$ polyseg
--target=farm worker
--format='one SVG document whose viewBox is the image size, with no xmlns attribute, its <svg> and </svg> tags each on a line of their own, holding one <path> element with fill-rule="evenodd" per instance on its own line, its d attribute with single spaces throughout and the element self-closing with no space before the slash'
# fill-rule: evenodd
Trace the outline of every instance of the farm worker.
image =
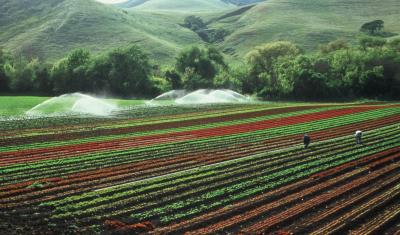
<svg viewBox="0 0 400 235">
<path fill-rule="evenodd" d="M 359 145 L 357 144 L 362 144 L 362 133 L 363 135 L 362 131 L 358 130 L 355 132 L 355 134 L 356 144 Z"/>
<path fill-rule="evenodd" d="M 311 141 L 311 139 L 308 134 L 305 134 L 303 138 L 304 146 L 305 149 L 307 149 Z"/>
</svg>

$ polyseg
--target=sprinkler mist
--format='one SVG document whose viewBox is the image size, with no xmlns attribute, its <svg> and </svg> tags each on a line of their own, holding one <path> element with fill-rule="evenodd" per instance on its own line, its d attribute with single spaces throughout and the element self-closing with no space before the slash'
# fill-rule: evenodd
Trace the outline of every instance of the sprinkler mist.
<svg viewBox="0 0 400 235">
<path fill-rule="evenodd" d="M 247 97 L 234 91 L 226 89 L 215 90 L 209 89 L 201 89 L 196 91 L 195 91 L 175 100 L 176 104 L 195 104 L 230 103 L 241 103 L 248 102 L 250 101 L 249 97 Z"/>
<path fill-rule="evenodd" d="M 234 91 L 227 89 L 221 89 L 217 90 L 211 89 L 202 89 L 191 92 L 184 90 L 172 90 L 161 95 L 151 100 L 146 104 L 153 105 L 157 105 L 164 104 L 161 102 L 168 101 L 172 102 L 176 104 L 182 105 L 191 104 L 203 104 L 226 103 L 239 103 L 250 102 L 251 100 L 250 98 Z"/>
<path fill-rule="evenodd" d="M 103 116 L 107 116 L 118 110 L 117 106 L 106 101 L 95 97 L 80 93 L 74 93 L 70 94 L 66 94 L 56 97 L 50 99 L 45 101 L 26 112 L 26 115 L 31 116 L 43 116 L 66 115 L 84 115 Z"/>
</svg>

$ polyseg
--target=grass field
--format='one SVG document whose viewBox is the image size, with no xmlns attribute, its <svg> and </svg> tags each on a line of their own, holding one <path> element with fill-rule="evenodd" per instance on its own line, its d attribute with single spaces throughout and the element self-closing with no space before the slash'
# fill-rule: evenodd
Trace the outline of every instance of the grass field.
<svg viewBox="0 0 400 235">
<path fill-rule="evenodd" d="M 383 102 L 333 103 L 268 103 L 199 105 L 131 106 L 144 101 L 116 101 L 128 107 L 107 118 L 82 116 L 39 117 L 35 119 L 0 120 L 0 230 L 8 234 L 23 230 L 26 234 L 59 232 L 98 234 L 107 231 L 111 233 L 193 234 L 284 232 L 326 234 L 332 232 L 342 234 L 352 231 L 358 234 L 395 234 L 400 223 L 400 174 L 400 144 L 400 107 L 398 103 Z M 21 110 L 46 98 L 16 97 L 12 101 Z M 364 130 L 363 145 L 355 145 L 353 133 L 356 129 Z M 305 132 L 313 138 L 310 148 L 304 149 L 301 138 Z M 6 106 L 0 101 L 3 111 Z"/>
<path fill-rule="evenodd" d="M 51 97 L 24 96 L 23 96 L 0 96 L 0 116 L 14 116 L 23 115 L 27 111 L 39 104 L 51 98 Z M 109 101 L 118 105 L 119 106 L 123 107 L 137 105 L 144 104 L 145 101 L 141 100 L 134 100 L 110 99 Z M 51 112 L 51 110 L 48 111 Z"/>
<path fill-rule="evenodd" d="M 39 104 L 47 99 L 48 99 L 48 97 L 26 96 L 0 96 L 0 116 L 6 116 L 21 115 L 38 104 Z"/>
</svg>

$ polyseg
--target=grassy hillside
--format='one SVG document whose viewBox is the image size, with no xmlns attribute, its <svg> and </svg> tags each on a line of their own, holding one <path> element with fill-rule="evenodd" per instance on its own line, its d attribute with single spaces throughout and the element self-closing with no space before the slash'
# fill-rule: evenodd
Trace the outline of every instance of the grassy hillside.
<svg viewBox="0 0 400 235">
<path fill-rule="evenodd" d="M 240 6 L 256 3 L 261 2 L 266 0 L 222 0 L 222 1 L 234 4 Z"/>
<path fill-rule="evenodd" d="M 150 0 L 128 0 L 128 1 L 116 4 L 115 5 L 119 7 L 126 8 L 134 7 L 142 4 Z"/>
<path fill-rule="evenodd" d="M 377 19 L 381 19 L 385 21 L 385 30 L 394 33 L 400 33 L 399 15 L 400 3 L 398 0 L 382 0 L 378 1 L 372 0 L 349 0 L 345 1 L 339 0 L 287 0 L 283 1 L 279 0 L 269 0 L 244 11 L 238 11 L 234 14 L 228 14 L 210 25 L 212 27 L 221 27 L 229 30 L 232 34 L 219 46 L 223 49 L 237 56 L 243 56 L 252 48 L 263 43 L 278 40 L 288 40 L 296 43 L 306 50 L 312 50 L 317 48 L 319 44 L 327 43 L 338 38 L 343 38 L 351 41 L 356 39 L 360 26 L 365 22 Z"/>
<path fill-rule="evenodd" d="M 188 12 L 192 13 L 201 12 L 210 12 L 221 11 L 236 8 L 233 4 L 219 0 L 161 0 L 149 0 L 135 7 L 137 10 L 152 11 L 163 11 L 184 12 Z"/>
<path fill-rule="evenodd" d="M 152 54 L 152 57 L 162 63 L 167 63 L 186 44 L 202 43 L 196 34 L 178 24 L 183 21 L 183 16 L 149 13 L 133 11 L 127 11 L 88 0 L 44 0 L 34 4 L 23 0 L 9 0 L 0 5 L 0 12 L 7 14 L 0 14 L 0 44 L 7 49 L 49 60 L 54 60 L 60 58 L 74 48 L 83 47 L 95 52 L 103 51 L 130 43 L 136 43 Z"/>
<path fill-rule="evenodd" d="M 126 8 L 136 7 L 143 4 L 147 5 L 143 8 L 154 10 L 156 9 L 169 10 L 175 10 L 175 7 L 182 8 L 186 11 L 191 9 L 195 11 L 204 10 L 209 10 L 213 11 L 222 9 L 226 11 L 226 7 L 231 8 L 231 4 L 239 6 L 250 4 L 263 1 L 265 0 L 209 0 L 195 1 L 191 0 L 181 1 L 176 1 L 168 0 L 170 1 L 148 0 L 128 0 L 121 3 L 115 4 L 116 6 Z M 226 2 L 228 4 L 222 4 Z"/>
<path fill-rule="evenodd" d="M 94 52 L 104 51 L 131 43 L 136 43 L 149 53 L 159 64 L 172 63 L 175 56 L 182 48 L 192 44 L 204 44 L 197 34 L 181 26 L 185 16 L 194 14 L 202 17 L 207 22 L 211 20 L 209 28 L 223 28 L 231 33 L 218 46 L 228 54 L 240 58 L 257 45 L 278 40 L 291 40 L 306 50 L 316 49 L 319 45 L 340 38 L 355 40 L 361 25 L 370 20 L 381 19 L 385 21 L 386 31 L 400 34 L 400 26 L 398 19 L 400 4 L 398 0 L 347 0 L 271 0 L 239 8 L 235 4 L 240 5 L 259 1 L 257 0 L 133 0 L 126 2 L 131 8 L 123 9 L 89 0 L 43 0 L 39 1 L 17 0 L 1 0 L 0 9 L 0 45 L 11 51 L 53 61 L 62 57 L 72 49 L 80 47 L 87 48 Z"/>
</svg>

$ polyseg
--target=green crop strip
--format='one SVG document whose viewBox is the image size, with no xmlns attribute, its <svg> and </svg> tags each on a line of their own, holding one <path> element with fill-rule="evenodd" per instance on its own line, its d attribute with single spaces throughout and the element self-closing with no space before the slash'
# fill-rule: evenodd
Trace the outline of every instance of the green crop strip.
<svg viewBox="0 0 400 235">
<path fill-rule="evenodd" d="M 90 131 L 106 129 L 111 129 L 125 127 L 131 127 L 152 124 L 170 123 L 171 122 L 193 120 L 204 118 L 216 117 L 228 115 L 241 114 L 267 110 L 278 109 L 276 108 L 287 107 L 285 106 L 270 106 L 266 107 L 265 106 L 261 107 L 243 107 L 239 108 L 235 107 L 221 110 L 223 111 L 214 110 L 204 111 L 200 113 L 177 114 L 178 117 L 169 117 L 166 120 L 163 116 L 159 117 L 150 117 L 145 119 L 131 119 L 125 120 L 111 119 L 111 123 L 107 122 L 103 123 L 100 123 L 100 126 L 87 126 L 75 127 L 71 130 L 67 129 L 63 130 L 64 133 L 72 133 L 82 131 L 90 130 Z M 51 129 L 43 128 L 38 132 L 30 132 L 22 134 L 18 134 L 12 137 L 19 137 L 38 136 L 44 134 L 58 134 Z M 180 117 L 184 115 L 186 117 Z"/>
<path fill-rule="evenodd" d="M 0 168 L 0 174 L 9 174 L 13 172 L 25 170 L 32 170 L 34 174 L 34 169 L 47 168 L 44 172 L 40 171 L 39 173 L 43 177 L 47 176 L 46 171 L 50 167 L 54 166 L 54 173 L 58 175 L 63 175 L 84 170 L 97 169 L 95 160 L 99 160 L 98 165 L 104 167 L 145 160 L 141 158 L 132 158 L 132 154 L 138 154 L 143 151 L 150 150 L 157 151 L 174 145 L 168 144 L 166 145 L 155 146 L 139 149 L 135 149 L 131 151 L 112 151 L 108 153 L 105 152 L 64 159 L 50 160 L 29 164 L 22 164 L 5 167 Z M 329 119 L 316 122 L 323 123 L 317 125 L 313 122 L 299 125 L 295 125 L 287 127 L 274 128 L 261 131 L 242 134 L 224 137 L 216 137 L 193 141 L 190 143 L 205 144 L 214 141 L 228 140 L 235 137 L 248 137 L 250 138 L 256 134 L 264 134 L 269 136 L 265 139 L 287 135 L 301 133 L 306 129 L 309 131 L 314 131 L 337 126 L 351 123 L 355 123 L 364 120 L 379 118 L 379 117 L 392 114 L 392 112 L 398 113 L 399 109 L 390 109 L 385 111 L 381 110 L 368 111 L 369 115 L 365 113 L 360 113 L 342 117 L 334 118 L 334 122 Z M 69 171 L 67 165 L 70 164 L 77 164 L 77 166 Z M 6 177 L 0 181 L 13 182 L 10 178 Z M 64 169 L 64 173 L 59 171 L 59 165 L 63 165 Z M 118 156 L 120 155 L 122 159 L 128 158 L 122 162 L 118 162 Z M 144 158 L 147 159 L 157 158 L 158 157 L 151 156 Z M 181 146 L 189 142 L 180 143 Z M 20 172 L 25 175 L 26 172 Z M 375 113 L 375 115 L 371 115 L 371 113 Z M 35 177 L 30 178 L 35 180 Z"/>
<path fill-rule="evenodd" d="M 299 150 L 298 147 L 287 149 L 270 154 L 257 155 L 242 159 L 238 159 L 216 165 L 193 169 L 187 172 L 181 172 L 165 177 L 149 180 L 145 180 L 139 183 L 135 182 L 98 191 L 87 193 L 83 195 L 69 197 L 58 201 L 54 201 L 41 204 L 48 206 L 58 206 L 81 200 L 84 198 L 90 202 L 74 203 L 73 206 L 77 208 L 79 204 L 86 206 L 93 205 L 99 202 L 106 202 L 112 199 L 117 199 L 121 197 L 131 197 L 135 194 L 143 193 L 150 190 L 158 189 L 180 183 L 184 183 L 183 188 L 188 186 L 195 188 L 199 187 L 194 185 L 190 186 L 198 180 L 204 181 L 208 188 L 207 180 L 201 179 L 206 176 L 212 177 L 213 181 L 218 178 L 229 178 L 239 174 L 241 175 L 250 173 L 254 174 L 258 174 L 256 169 L 262 170 L 271 164 L 275 165 L 286 162 L 292 165 L 294 164 L 293 160 L 297 158 L 296 162 L 302 162 L 306 159 L 293 154 Z M 337 153 L 350 150 L 354 148 L 354 139 L 346 137 L 319 144 L 313 147 L 313 151 L 306 154 L 312 154 L 310 158 L 315 159 L 315 155 L 321 152 L 325 152 L 327 148 L 334 149 L 341 149 Z M 389 136 L 398 132 L 393 126 L 389 128 L 383 128 L 369 132 L 366 141 L 376 140 L 383 136 Z M 341 144 L 338 146 L 336 141 L 341 139 Z"/>
<path fill-rule="evenodd" d="M 60 163 L 60 160 L 64 165 L 64 170 L 66 167 L 67 162 L 68 164 L 68 160 L 80 160 L 79 156 L 78 159 L 73 158 L 63 159 L 50 160 L 46 161 L 42 161 L 38 163 L 29 165 L 23 164 L 18 164 L 24 168 L 22 169 L 28 169 L 38 164 L 45 164 L 51 162 L 55 162 L 56 164 Z M 113 161 L 113 162 L 117 163 L 117 156 L 118 156 L 120 152 L 123 155 L 131 152 L 124 150 L 126 151 L 113 151 L 110 153 L 114 154 Z M 244 134 L 240 134 L 237 138 L 241 138 L 243 139 L 247 134 L 246 138 L 254 138 L 254 132 L 253 132 L 249 134 L 248 133 Z M 191 142 L 200 143 L 205 142 L 203 143 L 209 142 L 210 139 L 205 139 L 201 140 L 195 140 Z M 91 164 L 95 163 L 93 161 L 94 159 L 89 158 L 85 158 L 85 160 Z M 214 137 L 214 140 L 219 142 L 220 144 L 223 139 L 222 137 L 218 138 L 219 137 Z M 14 168 L 18 168 L 18 166 L 19 165 L 13 165 L 12 166 L 0 168 L 0 169 L 9 168 L 9 167 Z M 150 147 L 148 147 L 143 149 L 139 149 L 144 151 L 150 149 L 154 149 Z M 261 138 L 256 141 L 264 140 L 267 137 L 263 136 Z M 104 157 L 108 157 L 103 154 L 105 154 L 104 152 L 100 154 L 104 156 Z M 227 137 L 230 139 L 233 137 L 229 136 Z M 93 156 L 98 156 L 99 154 L 98 153 Z M 136 159 L 135 157 L 135 160 L 142 160 L 140 159 Z M 282 134 L 286 134 L 288 132 L 286 132 Z M 259 133 L 260 136 L 263 133 Z M 179 144 L 182 145 L 183 143 Z M 20 170 L 23 168 L 18 169 Z M 214 143 L 214 141 L 213 142 L 210 143 Z M 136 152 L 135 149 L 134 152 Z"/>
<path fill-rule="evenodd" d="M 27 144 L 14 146 L 0 147 L 0 152 L 19 151 L 27 149 L 32 150 L 39 148 L 50 147 L 57 147 L 65 145 L 71 145 L 104 141 L 109 141 L 124 138 L 141 137 L 151 135 L 156 135 L 160 134 L 173 133 L 185 131 L 191 131 L 209 128 L 218 127 L 241 124 L 259 121 L 269 120 L 273 119 L 313 113 L 324 111 L 333 110 L 338 109 L 338 107 L 330 107 L 328 108 L 319 108 L 303 111 L 283 113 L 284 114 L 271 115 L 263 116 L 255 118 L 245 119 L 226 122 L 215 123 L 207 124 L 203 124 L 186 127 L 169 129 L 151 131 L 143 132 L 137 132 L 130 134 L 117 134 L 108 136 L 104 136 L 85 138 L 77 140 L 65 141 L 57 141 L 46 143 L 41 143 Z"/>
<path fill-rule="evenodd" d="M 289 183 L 293 181 L 320 171 L 334 167 L 359 158 L 365 156 L 365 152 L 363 150 L 361 155 L 356 155 L 359 151 L 355 151 L 350 153 L 328 158 L 303 165 L 291 168 L 281 172 L 244 182 L 220 189 L 212 191 L 198 197 L 188 199 L 161 207 L 156 209 L 147 211 L 144 213 L 130 216 L 136 219 L 143 220 L 153 216 L 158 216 L 163 223 L 169 223 L 177 219 L 181 219 L 191 215 L 236 201 L 276 187 L 285 183 Z M 370 154 L 376 153 L 384 150 L 388 148 L 397 146 L 396 140 L 393 140 L 382 147 L 377 149 L 368 148 Z M 223 196 L 225 198 L 208 204 L 204 202 L 210 199 Z M 203 202 L 201 205 L 197 205 L 195 208 L 191 208 L 185 211 L 184 208 L 198 202 Z M 242 192 L 243 188 L 250 188 L 245 191 Z M 331 160 L 341 159 L 333 162 Z"/>
<path fill-rule="evenodd" d="M 177 204 L 171 204 L 161 208 L 156 208 L 143 213 L 138 214 L 135 218 L 141 220 L 157 215 L 162 215 L 161 218 L 163 222 L 168 222 L 172 219 L 173 220 L 193 214 L 193 210 L 199 212 L 204 209 L 209 209 L 218 205 L 240 199 L 248 196 L 276 186 L 275 184 L 268 184 L 262 187 L 253 188 L 252 185 L 256 184 L 257 185 L 267 180 L 271 180 L 276 178 L 294 174 L 298 174 L 285 179 L 282 183 L 288 182 L 317 172 L 338 165 L 357 159 L 367 154 L 378 152 L 391 147 L 396 146 L 396 139 L 400 136 L 396 131 L 396 135 L 391 134 L 391 139 L 380 144 L 376 144 L 360 149 L 351 150 L 341 154 L 333 154 L 333 156 L 321 159 L 323 155 L 314 156 L 315 161 L 272 174 L 268 174 L 260 178 L 254 179 L 225 187 L 224 189 L 208 192 L 203 196 L 199 196 L 198 199 L 191 198 L 185 201 L 177 202 Z M 197 203 L 223 194 L 232 193 L 247 187 L 249 189 L 239 194 L 233 194 L 235 197 L 229 197 L 221 201 L 217 200 L 220 204 L 215 204 L 207 205 L 206 207 L 200 206 L 195 210 L 191 208 L 189 213 L 180 213 L 171 217 L 171 213 L 176 209 L 184 208 L 193 203 Z M 57 209 L 61 211 L 69 211 L 69 209 L 80 209 L 76 213 L 81 214 L 80 205 L 85 206 L 90 206 L 90 204 L 83 203 L 73 206 L 68 206 L 64 209 L 60 208 Z M 213 170 L 212 167 L 207 167 L 203 170 Z M 319 166 L 315 169 L 306 170 L 311 167 Z M 92 207 L 89 211 L 95 210 Z M 63 215 L 65 216 L 71 214 L 68 213 Z M 61 214 L 56 217 L 63 217 Z M 206 172 L 204 176 L 208 176 L 207 172 Z M 305 171 L 308 174 L 304 174 Z M 146 183 L 150 183 L 148 180 Z M 267 157 L 268 155 L 263 156 Z"/>
</svg>

